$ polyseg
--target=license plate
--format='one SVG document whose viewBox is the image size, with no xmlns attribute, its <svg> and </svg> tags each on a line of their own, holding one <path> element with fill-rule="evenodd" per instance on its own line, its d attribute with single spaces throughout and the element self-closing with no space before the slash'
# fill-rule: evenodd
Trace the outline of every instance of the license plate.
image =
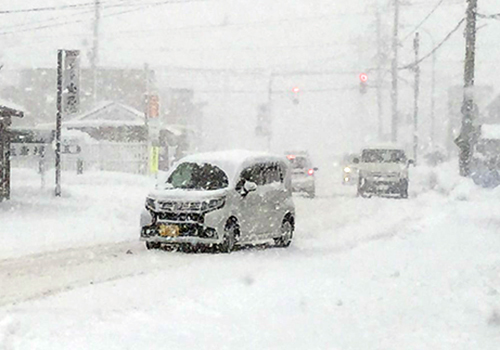
<svg viewBox="0 0 500 350">
<path fill-rule="evenodd" d="M 159 232 L 160 236 L 165 237 L 175 237 L 179 236 L 180 231 L 178 226 L 176 225 L 160 225 L 159 228 Z"/>
</svg>

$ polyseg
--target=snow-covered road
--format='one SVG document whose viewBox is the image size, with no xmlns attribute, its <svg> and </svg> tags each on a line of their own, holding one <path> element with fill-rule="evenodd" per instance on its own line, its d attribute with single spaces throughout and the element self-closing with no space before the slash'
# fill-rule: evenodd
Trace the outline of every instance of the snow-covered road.
<svg viewBox="0 0 500 350">
<path fill-rule="evenodd" d="M 55 252 L 11 248 L 16 239 L 2 237 L 6 258 L 0 261 L 0 349 L 216 349 L 497 349 L 500 342 L 500 235 L 500 192 L 471 189 L 468 184 L 428 191 L 417 188 L 409 200 L 355 198 L 354 188 L 337 186 L 327 181 L 322 182 L 322 196 L 313 200 L 297 197 L 297 229 L 293 245 L 287 249 L 257 247 L 238 251 L 228 255 L 194 254 L 148 251 L 135 239 L 137 218 L 131 216 L 138 206 L 123 204 L 123 197 L 118 198 L 120 214 L 111 218 L 93 209 L 92 193 L 86 190 L 85 181 L 75 179 L 67 203 L 75 205 L 75 197 L 82 213 L 92 220 L 84 232 L 93 232 L 89 239 L 52 237 Z M 97 175 L 88 178 L 102 181 L 98 203 L 108 210 L 115 208 L 109 202 L 118 190 Z M 63 221 L 56 224 L 69 235 L 75 222 L 84 221 L 81 215 L 61 215 L 59 205 L 49 201 Z M 140 201 L 147 184 L 121 178 L 120 185 Z M 18 211 L 14 206 L 10 211 L 0 211 L 1 220 L 15 226 Z M 53 210 L 47 209 L 46 220 L 51 220 Z M 83 228 L 75 228 L 75 234 L 82 234 Z M 119 236 L 115 227 L 124 227 Z M 23 234 L 16 242 L 24 242 Z"/>
</svg>

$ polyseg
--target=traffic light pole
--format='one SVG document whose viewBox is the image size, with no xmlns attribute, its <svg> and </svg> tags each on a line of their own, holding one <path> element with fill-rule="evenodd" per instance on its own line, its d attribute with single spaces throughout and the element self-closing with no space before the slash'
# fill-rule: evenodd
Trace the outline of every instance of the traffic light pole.
<svg viewBox="0 0 500 350">
<path fill-rule="evenodd" d="M 391 142 L 397 142 L 398 126 L 398 48 L 399 42 L 398 38 L 399 20 L 399 0 L 394 0 L 395 11 L 394 15 L 394 19 L 393 36 L 392 45 L 393 57 L 391 67 L 392 78 L 391 99 L 392 104 L 391 135 Z"/>
<path fill-rule="evenodd" d="M 272 131 L 272 116 L 273 112 L 272 99 L 272 91 L 273 83 L 275 75 L 271 73 L 269 78 L 268 87 L 268 92 L 267 113 L 268 120 L 267 125 L 268 128 L 267 133 L 267 151 L 269 152 L 271 151 Z"/>
<path fill-rule="evenodd" d="M 383 123 L 382 116 L 383 112 L 382 97 L 382 86 L 383 82 L 382 65 L 382 45 L 381 22 L 381 16 L 379 11 L 377 9 L 376 16 L 376 20 L 377 42 L 377 81 L 376 90 L 377 98 L 377 108 L 378 130 L 378 138 L 381 142 L 383 138 Z"/>
</svg>

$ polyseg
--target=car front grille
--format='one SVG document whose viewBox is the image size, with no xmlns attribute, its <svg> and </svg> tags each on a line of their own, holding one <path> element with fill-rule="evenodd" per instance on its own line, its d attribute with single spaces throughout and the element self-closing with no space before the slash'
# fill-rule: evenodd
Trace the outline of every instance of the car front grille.
<svg viewBox="0 0 500 350">
<path fill-rule="evenodd" d="M 200 211 L 202 208 L 202 202 L 192 202 L 170 201 L 159 201 L 158 204 L 160 209 L 163 210 L 175 212 L 180 212 L 180 211 L 184 212 L 189 211 Z"/>
<path fill-rule="evenodd" d="M 202 213 L 188 212 L 157 212 L 156 215 L 158 220 L 163 220 L 171 222 L 187 223 L 191 223 L 204 224 L 204 216 Z"/>
</svg>

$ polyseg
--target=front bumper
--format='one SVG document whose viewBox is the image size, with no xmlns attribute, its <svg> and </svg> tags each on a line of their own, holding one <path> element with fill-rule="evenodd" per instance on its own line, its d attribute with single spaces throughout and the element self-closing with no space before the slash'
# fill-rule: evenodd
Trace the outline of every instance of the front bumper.
<svg viewBox="0 0 500 350">
<path fill-rule="evenodd" d="M 144 209 L 141 215 L 141 226 L 140 239 L 141 241 L 171 244 L 190 244 L 194 245 L 199 244 L 218 244 L 223 242 L 223 226 L 224 210 L 215 210 L 210 212 L 194 214 L 195 213 L 169 213 L 165 216 L 165 212 L 154 212 Z M 176 235 L 162 235 L 162 226 L 176 227 Z M 169 220 L 165 218 L 175 218 L 175 220 Z"/>
<path fill-rule="evenodd" d="M 403 179 L 395 178 L 363 178 L 362 182 L 360 185 L 360 189 L 362 192 L 371 193 L 398 194 L 402 192 L 401 191 L 407 186 L 407 181 Z"/>
</svg>

